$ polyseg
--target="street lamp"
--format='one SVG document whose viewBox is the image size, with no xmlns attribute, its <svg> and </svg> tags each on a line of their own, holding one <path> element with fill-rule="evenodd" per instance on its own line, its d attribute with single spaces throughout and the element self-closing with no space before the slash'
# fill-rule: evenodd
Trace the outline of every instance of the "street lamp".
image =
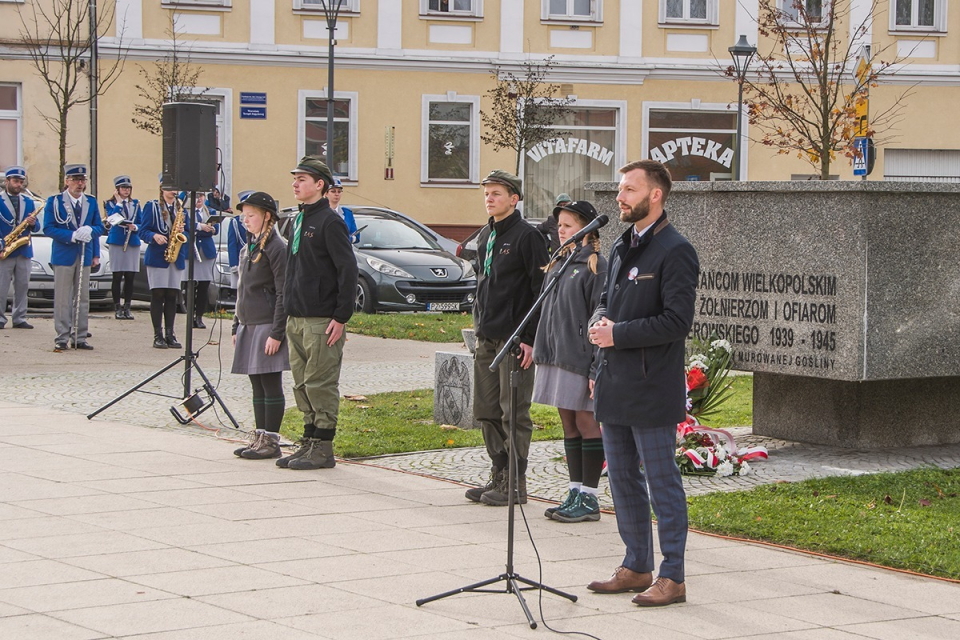
<svg viewBox="0 0 960 640">
<path fill-rule="evenodd" d="M 334 92 L 334 62 L 335 32 L 338 18 L 344 0 L 320 0 L 324 13 L 328 30 L 328 92 L 326 138 L 326 162 L 331 171 L 335 175 L 333 150 Z"/>
<path fill-rule="evenodd" d="M 734 180 L 741 180 L 740 172 L 741 166 L 742 115 L 743 99 L 743 86 L 749 63 L 757 51 L 756 47 L 749 45 L 745 35 L 740 35 L 738 42 L 734 46 L 727 48 L 734 61 L 734 70 L 739 87 L 738 96 L 737 127 L 734 168 Z"/>
</svg>

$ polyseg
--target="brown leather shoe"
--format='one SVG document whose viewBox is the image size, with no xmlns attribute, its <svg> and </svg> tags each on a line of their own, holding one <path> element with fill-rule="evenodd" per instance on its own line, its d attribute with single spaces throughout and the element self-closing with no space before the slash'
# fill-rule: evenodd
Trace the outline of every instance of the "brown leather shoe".
<svg viewBox="0 0 960 640">
<path fill-rule="evenodd" d="M 613 594 L 622 593 L 630 591 L 642 592 L 648 589 L 653 582 L 652 572 L 642 573 L 635 572 L 623 566 L 619 566 L 614 571 L 612 575 L 608 580 L 602 581 L 593 581 L 586 588 L 597 593 L 606 594 Z"/>
<path fill-rule="evenodd" d="M 685 587 L 685 583 L 678 583 L 668 578 L 658 576 L 656 582 L 648 589 L 633 598 L 632 602 L 640 606 L 648 607 L 659 606 L 663 606 L 675 603 L 682 603 L 686 601 Z"/>
</svg>

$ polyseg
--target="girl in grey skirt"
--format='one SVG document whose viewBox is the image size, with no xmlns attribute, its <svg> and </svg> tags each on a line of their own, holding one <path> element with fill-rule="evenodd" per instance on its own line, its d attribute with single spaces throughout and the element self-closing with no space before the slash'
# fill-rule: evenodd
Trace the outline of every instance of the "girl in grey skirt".
<svg viewBox="0 0 960 640">
<path fill-rule="evenodd" d="M 597 493 L 604 457 L 600 427 L 594 416 L 589 376 L 595 351 L 588 338 L 588 322 L 599 302 L 607 268 L 605 259 L 598 255 L 599 237 L 595 232 L 584 239 L 580 246 L 571 245 L 545 267 L 544 288 L 558 276 L 561 263 L 574 250 L 576 255 L 545 302 L 536 334 L 533 357 L 537 367 L 533 401 L 557 407 L 561 418 L 570 481 L 567 498 L 560 506 L 547 509 L 544 516 L 563 522 L 599 521 L 600 515 Z M 560 242 L 565 242 L 598 216 L 594 208 L 588 201 L 574 201 L 557 206 L 552 213 L 557 220 Z"/>
<path fill-rule="evenodd" d="M 238 293 L 232 332 L 235 351 L 232 373 L 247 374 L 251 380 L 256 428 L 248 445 L 233 452 L 243 459 L 266 459 L 280 457 L 279 432 L 285 406 L 282 384 L 282 371 L 290 369 L 287 343 L 285 339 L 286 316 L 283 310 L 283 291 L 286 263 L 286 243 L 275 228 L 279 213 L 275 200 L 267 193 L 255 192 L 238 205 L 251 240 L 240 251 Z"/>
</svg>

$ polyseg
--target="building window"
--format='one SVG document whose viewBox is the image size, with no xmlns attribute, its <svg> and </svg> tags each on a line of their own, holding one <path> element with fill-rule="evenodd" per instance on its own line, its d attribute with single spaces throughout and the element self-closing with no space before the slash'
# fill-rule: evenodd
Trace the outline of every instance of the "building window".
<svg viewBox="0 0 960 640">
<path fill-rule="evenodd" d="M 718 0 L 660 0 L 660 24 L 703 24 L 718 25 Z"/>
<path fill-rule="evenodd" d="M 0 84 L 0 169 L 5 169 L 12 165 L 19 165 L 22 161 L 21 136 L 21 123 L 22 113 L 20 101 L 20 85 L 8 84 Z"/>
<path fill-rule="evenodd" d="M 946 32 L 946 0 L 891 0 L 895 5 L 895 10 L 891 12 L 891 30 L 898 31 Z"/>
<path fill-rule="evenodd" d="M 334 99 L 332 140 L 334 144 L 331 166 L 334 176 L 351 181 L 357 180 L 357 94 L 348 92 L 335 92 Z M 302 127 L 299 155 L 316 155 L 325 158 L 327 153 L 327 99 L 324 92 L 310 93 L 301 91 Z"/>
<path fill-rule="evenodd" d="M 482 16 L 482 0 L 420 0 L 420 15 L 459 17 L 478 17 Z"/>
<path fill-rule="evenodd" d="M 795 24 L 818 24 L 822 22 L 823 18 L 823 0 L 778 0 L 780 5 L 780 11 L 785 22 Z"/>
<path fill-rule="evenodd" d="M 477 184 L 479 180 L 479 97 L 450 94 L 441 96 L 423 95 L 422 153 L 421 172 L 421 183 L 466 183 Z"/>
<path fill-rule="evenodd" d="M 579 101 L 564 119 L 553 126 L 560 134 L 557 138 L 536 145 L 527 151 L 523 159 L 524 197 L 524 215 L 529 218 L 544 218 L 552 214 L 556 197 L 559 193 L 567 193 L 575 200 L 592 197 L 584 188 L 586 182 L 616 180 L 617 170 L 624 160 L 622 150 L 624 146 L 622 123 L 625 106 L 607 106 L 611 102 L 595 103 L 599 106 L 588 106 Z"/>
<path fill-rule="evenodd" d="M 732 179 L 736 130 L 736 112 L 728 109 L 726 105 L 703 105 L 698 109 L 691 109 L 689 103 L 684 107 L 679 105 L 675 108 L 658 108 L 652 105 L 645 105 L 645 150 L 644 156 L 663 163 L 670 170 L 673 181 L 711 181 Z"/>
<path fill-rule="evenodd" d="M 326 9 L 331 9 L 336 7 L 338 0 L 293 0 L 293 9 L 305 11 L 318 11 L 322 12 Z M 359 13 L 360 9 L 360 0 L 343 0 L 340 9 L 340 13 Z"/>
<path fill-rule="evenodd" d="M 232 0 L 162 0 L 161 5 L 164 8 L 193 9 L 206 9 L 217 8 L 228 9 L 232 7 Z"/>
<path fill-rule="evenodd" d="M 602 22 L 602 0 L 542 0 L 542 19 L 558 21 L 587 21 Z"/>
</svg>

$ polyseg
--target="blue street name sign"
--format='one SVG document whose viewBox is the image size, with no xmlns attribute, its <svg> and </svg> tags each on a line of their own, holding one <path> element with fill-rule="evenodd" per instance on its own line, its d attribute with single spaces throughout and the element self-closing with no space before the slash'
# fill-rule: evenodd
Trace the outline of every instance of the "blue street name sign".
<svg viewBox="0 0 960 640">
<path fill-rule="evenodd" d="M 267 94 L 264 92 L 240 92 L 240 103 L 243 105 L 266 105 L 267 99 Z"/>
<path fill-rule="evenodd" d="M 853 162 L 853 172 L 855 176 L 866 176 L 868 172 L 867 170 L 868 162 L 868 138 L 864 137 L 858 137 L 854 139 L 854 144 L 859 153 L 859 157 L 855 158 Z"/>
<path fill-rule="evenodd" d="M 266 119 L 266 107 L 253 107 L 241 106 L 240 111 L 240 119 Z"/>
</svg>

